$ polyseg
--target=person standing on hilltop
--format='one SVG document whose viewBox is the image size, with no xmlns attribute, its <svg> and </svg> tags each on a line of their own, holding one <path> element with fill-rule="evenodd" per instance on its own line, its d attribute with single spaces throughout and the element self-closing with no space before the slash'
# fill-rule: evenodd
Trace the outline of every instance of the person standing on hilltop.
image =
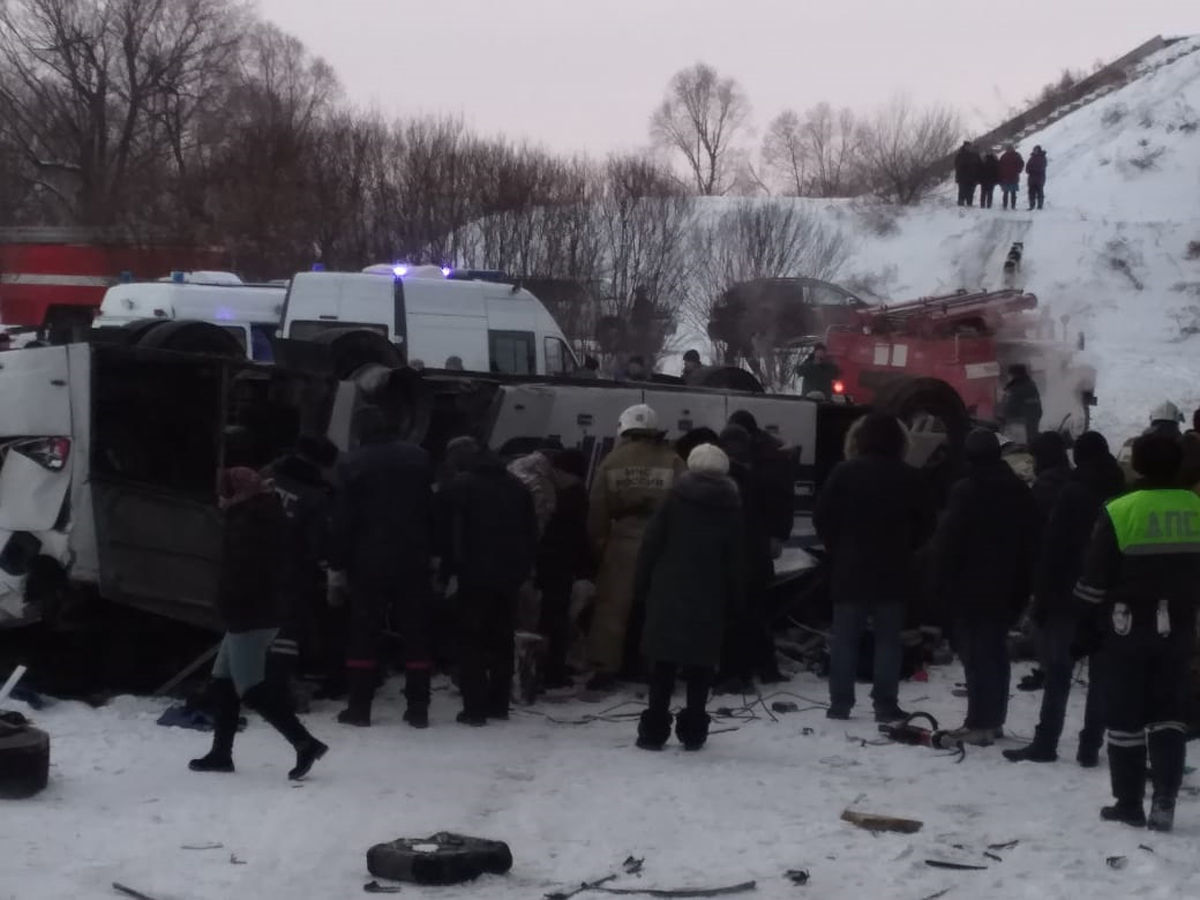
<svg viewBox="0 0 1200 900">
<path fill-rule="evenodd" d="M 1037 209 L 1042 210 L 1044 201 L 1044 189 L 1046 177 L 1047 161 L 1046 153 L 1040 145 L 1034 147 L 1026 167 L 1029 210 Z"/>
<path fill-rule="evenodd" d="M 955 176 L 958 187 L 958 206 L 973 206 L 975 189 L 980 180 L 982 165 L 982 160 L 979 154 L 970 141 L 965 141 L 955 157 Z"/>
<path fill-rule="evenodd" d="M 999 161 L 993 149 L 989 150 L 983 158 L 980 171 L 980 208 L 992 208 L 995 188 L 999 180 Z"/>
<path fill-rule="evenodd" d="M 1016 209 L 1017 197 L 1019 190 L 1020 176 L 1025 168 L 1025 160 L 1012 144 L 1008 144 L 999 159 L 998 164 L 999 183 L 1002 191 L 1002 204 L 1005 209 Z"/>
</svg>

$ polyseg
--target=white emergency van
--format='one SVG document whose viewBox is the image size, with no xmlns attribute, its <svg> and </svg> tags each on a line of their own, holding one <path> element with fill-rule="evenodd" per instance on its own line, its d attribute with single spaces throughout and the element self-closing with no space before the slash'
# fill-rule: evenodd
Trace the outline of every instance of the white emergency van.
<svg viewBox="0 0 1200 900">
<path fill-rule="evenodd" d="M 155 282 L 132 282 L 115 285 L 106 292 L 93 324 L 94 328 L 117 327 L 139 320 L 153 319 L 206 321 L 218 325 L 236 337 L 250 359 L 262 362 L 272 361 L 271 340 L 278 330 L 286 294 L 286 286 L 276 285 L 247 284 L 231 273 L 198 272 L 179 273 Z"/>
<path fill-rule="evenodd" d="M 430 369 L 461 369 L 468 371 L 514 375 L 564 375 L 576 372 L 577 362 L 568 342 L 549 312 L 533 294 L 517 285 L 489 281 L 453 279 L 440 267 L 409 268 L 385 265 L 360 273 L 307 272 L 294 275 L 285 301 L 281 337 L 308 342 L 331 330 L 364 329 L 380 333 L 398 347 L 410 364 L 418 361 Z"/>
</svg>

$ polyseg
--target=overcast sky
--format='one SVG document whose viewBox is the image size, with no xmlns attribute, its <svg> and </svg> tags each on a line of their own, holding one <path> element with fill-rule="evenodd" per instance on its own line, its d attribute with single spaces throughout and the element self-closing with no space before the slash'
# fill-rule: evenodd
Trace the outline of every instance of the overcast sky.
<svg viewBox="0 0 1200 900">
<path fill-rule="evenodd" d="M 584 151 L 597 157 L 647 144 L 647 119 L 672 73 L 701 59 L 741 81 L 753 105 L 758 132 L 783 108 L 803 109 L 822 100 L 867 111 L 902 90 L 919 102 L 943 101 L 957 107 L 972 126 L 992 125 L 1067 67 L 1088 69 L 1096 59 L 1112 60 L 1152 36 L 1200 33 L 1200 0 L 503 0 L 258 0 L 262 15 L 295 35 L 335 67 L 350 100 L 387 114 L 448 113 L 461 115 L 479 131 L 532 139 L 559 151 Z"/>
</svg>

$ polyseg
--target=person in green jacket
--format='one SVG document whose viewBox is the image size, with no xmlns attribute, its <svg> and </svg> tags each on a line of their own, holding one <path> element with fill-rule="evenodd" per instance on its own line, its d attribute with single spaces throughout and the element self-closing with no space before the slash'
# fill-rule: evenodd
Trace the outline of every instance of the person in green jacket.
<svg viewBox="0 0 1200 900">
<path fill-rule="evenodd" d="M 676 720 L 676 735 L 687 750 L 700 750 L 706 741 L 710 719 L 705 710 L 709 691 L 720 660 L 726 625 L 742 601 L 744 579 L 742 510 L 738 488 L 728 475 L 730 462 L 724 451 L 712 444 L 703 444 L 690 451 L 687 471 L 675 482 L 666 501 L 647 526 L 637 561 L 634 590 L 636 601 L 644 600 L 646 615 L 641 647 L 652 666 L 649 705 L 639 723 L 637 747 L 659 751 L 669 738 L 671 727 L 670 701 L 680 669 L 687 684 L 687 704 Z"/>
</svg>

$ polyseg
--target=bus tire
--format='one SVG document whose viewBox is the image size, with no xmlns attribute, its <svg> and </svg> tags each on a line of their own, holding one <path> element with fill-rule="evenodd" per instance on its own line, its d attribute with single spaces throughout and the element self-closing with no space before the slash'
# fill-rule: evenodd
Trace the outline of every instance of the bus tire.
<svg viewBox="0 0 1200 900">
<path fill-rule="evenodd" d="M 201 321 L 176 320 L 165 322 L 144 332 L 136 342 L 136 346 L 140 348 L 219 356 L 234 359 L 246 359 L 247 351 L 232 335 L 218 325 Z"/>
<path fill-rule="evenodd" d="M 434 399 L 432 390 L 419 373 L 409 368 L 392 368 L 376 363 L 370 363 L 361 367 L 348 378 L 358 384 L 362 406 L 378 407 L 394 423 L 398 437 L 412 443 L 422 444 L 428 432 L 433 417 Z"/>
<path fill-rule="evenodd" d="M 427 885 L 449 885 L 473 880 L 484 874 L 505 874 L 512 868 L 513 860 L 509 847 L 502 842 L 442 832 L 425 839 L 402 839 L 372 846 L 367 853 L 368 870 L 372 876 Z"/>
<path fill-rule="evenodd" d="M 15 721 L 0 720 L 0 799 L 23 799 L 34 796 L 48 785 L 50 753 L 50 739 L 48 734 L 21 721 L 14 716 Z"/>
<path fill-rule="evenodd" d="M 325 331 L 316 337 L 313 342 L 329 349 L 334 376 L 340 380 L 350 379 L 365 367 L 373 364 L 391 369 L 400 369 L 404 364 L 404 357 L 400 350 L 383 335 L 367 329 L 344 328 Z"/>
</svg>

